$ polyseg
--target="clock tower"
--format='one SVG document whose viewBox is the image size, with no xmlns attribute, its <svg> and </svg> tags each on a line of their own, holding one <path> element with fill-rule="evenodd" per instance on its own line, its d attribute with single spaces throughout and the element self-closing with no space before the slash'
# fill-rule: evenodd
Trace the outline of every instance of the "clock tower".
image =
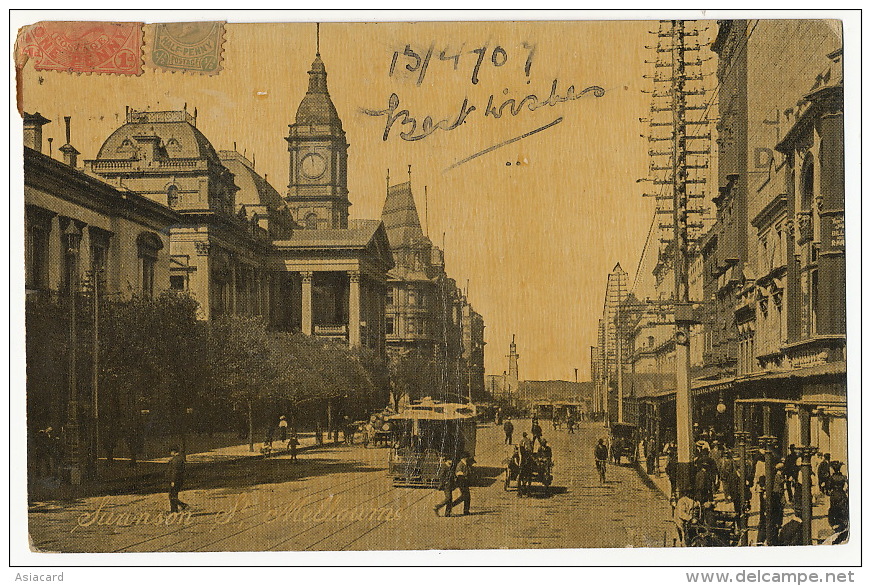
<svg viewBox="0 0 871 586">
<path fill-rule="evenodd" d="M 309 88 L 297 110 L 295 122 L 289 125 L 289 133 L 287 137 L 289 154 L 289 184 L 286 198 L 294 219 L 305 228 L 347 229 L 348 225 L 348 209 L 350 205 L 347 187 L 347 145 L 341 121 L 328 93 L 325 68 L 318 51 L 309 73 Z"/>
</svg>

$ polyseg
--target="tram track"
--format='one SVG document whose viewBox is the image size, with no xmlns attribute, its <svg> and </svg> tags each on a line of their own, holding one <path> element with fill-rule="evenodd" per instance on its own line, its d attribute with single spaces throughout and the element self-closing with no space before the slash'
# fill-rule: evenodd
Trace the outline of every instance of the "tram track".
<svg viewBox="0 0 871 586">
<path fill-rule="evenodd" d="M 187 528 L 182 526 L 173 531 L 150 537 L 114 550 L 116 552 L 124 552 L 158 540 L 165 539 L 174 535 L 178 535 Z M 330 491 L 347 484 L 359 481 L 359 477 L 353 477 L 346 480 L 312 492 L 301 491 L 306 499 L 319 494 Z M 187 535 L 182 539 L 161 545 L 160 550 L 172 551 L 173 547 L 197 538 L 202 534 Z M 258 526 L 254 524 L 236 532 L 229 536 L 214 540 L 203 546 L 208 547 L 214 544 L 236 536 Z M 252 520 L 259 516 L 268 514 L 270 510 L 259 510 L 251 514 L 238 518 L 238 523 Z M 310 468 L 310 472 L 321 472 L 331 469 L 332 463 L 317 464 Z M 367 475 L 377 475 L 363 483 L 359 484 L 359 486 L 378 480 L 384 472 L 384 469 L 363 473 Z M 222 511 L 216 511 L 208 514 L 219 515 Z M 357 486 L 338 492 L 345 493 Z M 154 551 L 153 547 L 143 551 Z M 273 462 L 279 460 L 274 458 Z"/>
</svg>

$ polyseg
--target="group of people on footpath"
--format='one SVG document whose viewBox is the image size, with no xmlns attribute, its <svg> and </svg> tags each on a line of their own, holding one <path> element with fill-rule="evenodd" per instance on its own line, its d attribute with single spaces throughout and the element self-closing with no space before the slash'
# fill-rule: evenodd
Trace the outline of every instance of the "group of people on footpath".
<svg viewBox="0 0 871 586">
<path fill-rule="evenodd" d="M 289 426 L 286 416 L 280 415 L 278 423 L 274 426 L 267 426 L 266 437 L 260 452 L 268 457 L 274 450 L 274 443 L 277 437 L 278 443 L 284 445 L 289 452 L 291 462 L 298 462 L 298 449 L 300 442 L 296 431 Z"/>
<path fill-rule="evenodd" d="M 774 459 L 774 472 L 769 495 L 764 451 L 758 450 L 750 451 L 744 467 L 745 475 L 741 478 L 740 456 L 717 440 L 709 441 L 701 440 L 695 443 L 695 451 L 690 470 L 690 485 L 678 498 L 677 481 L 677 450 L 673 444 L 666 444 L 667 462 L 664 470 L 670 482 L 675 521 L 680 537 L 689 522 L 700 522 L 704 525 L 711 525 L 718 511 L 724 511 L 735 516 L 745 514 L 750 518 L 749 526 L 756 528 L 754 543 L 758 545 L 802 545 L 803 510 L 799 452 L 794 443 L 790 445 L 785 455 Z M 831 529 L 827 542 L 839 543 L 847 539 L 849 525 L 849 503 L 843 462 L 831 461 L 831 454 L 819 452 L 813 456 L 811 464 L 811 508 L 828 500 L 827 519 Z M 653 473 L 649 464 L 647 473 Z M 738 509 L 743 501 L 743 510 Z"/>
</svg>

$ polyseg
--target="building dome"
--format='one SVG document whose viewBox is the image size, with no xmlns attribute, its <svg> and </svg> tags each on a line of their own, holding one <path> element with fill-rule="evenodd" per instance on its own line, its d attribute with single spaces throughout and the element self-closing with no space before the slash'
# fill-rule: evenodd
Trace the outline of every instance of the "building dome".
<svg viewBox="0 0 871 586">
<path fill-rule="evenodd" d="M 311 125 L 335 125 L 341 128 L 341 121 L 328 92 L 325 67 L 318 52 L 309 71 L 309 88 L 298 108 L 296 115 L 296 124 Z"/>
<path fill-rule="evenodd" d="M 113 132 L 103 144 L 97 156 L 97 160 L 137 159 L 145 146 L 151 144 L 158 151 L 160 156 L 172 159 L 207 159 L 216 164 L 221 165 L 218 154 L 208 139 L 194 125 L 196 119 L 185 111 L 136 112 L 131 110 L 127 114 L 126 123 Z"/>
</svg>

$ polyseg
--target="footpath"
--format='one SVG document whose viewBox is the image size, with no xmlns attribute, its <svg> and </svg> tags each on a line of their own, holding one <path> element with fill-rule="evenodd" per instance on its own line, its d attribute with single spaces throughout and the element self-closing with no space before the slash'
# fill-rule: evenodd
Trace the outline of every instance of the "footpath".
<svg viewBox="0 0 871 586">
<path fill-rule="evenodd" d="M 827 519 L 829 500 L 825 494 L 817 494 L 813 500 L 812 517 L 812 537 L 815 542 L 821 542 L 833 533 Z M 660 492 L 669 501 L 671 497 L 671 489 L 669 480 L 663 471 L 667 460 L 666 456 L 661 456 L 656 467 L 657 472 L 651 474 L 647 473 L 643 462 L 637 462 L 635 467 L 639 475 Z M 756 545 L 756 538 L 758 534 L 760 515 L 760 508 L 758 496 L 754 491 L 751 496 L 750 510 L 748 514 L 748 545 Z M 715 509 L 725 511 L 734 511 L 733 505 L 719 488 L 715 496 Z M 793 504 L 788 502 L 784 506 L 784 520 L 788 519 L 794 512 Z"/>
<path fill-rule="evenodd" d="M 101 456 L 98 465 L 99 478 L 73 487 L 54 478 L 37 478 L 28 488 L 30 503 L 52 500 L 67 500 L 109 494 L 115 494 L 129 490 L 137 491 L 164 480 L 169 459 L 168 446 L 171 442 L 167 440 L 164 446 L 148 449 L 154 453 L 161 453 L 161 456 L 138 458 L 134 466 L 129 457 L 115 457 L 111 462 Z M 213 447 L 201 447 L 195 439 L 191 448 L 198 451 L 186 454 L 186 469 L 188 474 L 212 466 L 243 461 L 283 456 L 290 454 L 285 442 L 274 441 L 272 452 L 264 453 L 261 449 L 264 443 L 256 441 L 252 452 L 248 443 Z M 300 443 L 296 450 L 300 453 L 340 444 L 331 440 L 318 445 L 314 433 L 301 433 L 297 436 Z"/>
</svg>

